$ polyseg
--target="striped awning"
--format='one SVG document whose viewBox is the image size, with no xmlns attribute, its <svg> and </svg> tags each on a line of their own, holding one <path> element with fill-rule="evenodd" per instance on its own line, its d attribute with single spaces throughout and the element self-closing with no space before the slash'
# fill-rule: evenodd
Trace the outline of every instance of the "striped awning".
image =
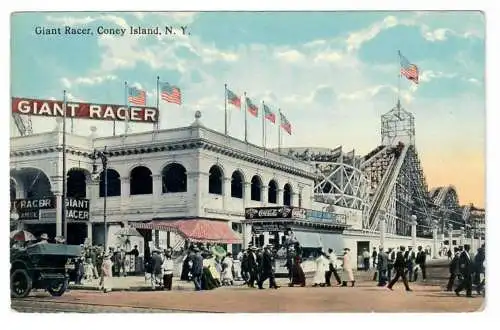
<svg viewBox="0 0 500 330">
<path fill-rule="evenodd" d="M 148 223 L 139 223 L 129 222 L 129 226 L 139 229 L 159 230 L 162 231 L 173 232 L 192 242 L 209 243 L 237 244 L 242 243 L 241 237 L 229 227 L 227 223 L 222 221 L 202 219 L 184 219 L 182 220 L 155 220 Z"/>
</svg>

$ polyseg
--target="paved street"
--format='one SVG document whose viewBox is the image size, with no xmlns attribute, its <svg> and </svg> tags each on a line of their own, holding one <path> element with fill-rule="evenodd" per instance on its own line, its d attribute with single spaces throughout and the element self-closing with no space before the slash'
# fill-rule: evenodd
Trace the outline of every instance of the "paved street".
<svg viewBox="0 0 500 330">
<path fill-rule="evenodd" d="M 232 313 L 253 312 L 417 312 L 473 312 L 481 309 L 485 299 L 476 295 L 473 299 L 456 297 L 454 293 L 443 292 L 442 287 L 447 268 L 441 266 L 428 269 L 432 279 L 425 283 L 411 283 L 413 292 L 406 292 L 402 283 L 398 283 L 393 291 L 375 286 L 375 282 L 368 280 L 371 273 L 358 272 L 356 287 L 304 288 L 281 287 L 277 290 L 263 290 L 251 289 L 244 286 L 224 287 L 210 291 L 196 292 L 183 290 L 146 292 L 132 291 L 121 291 L 104 294 L 98 291 L 82 290 L 72 290 L 61 297 L 52 297 L 41 291 L 34 293 L 27 299 L 13 299 L 12 308 L 20 312 L 125 312 L 228 312 Z"/>
</svg>

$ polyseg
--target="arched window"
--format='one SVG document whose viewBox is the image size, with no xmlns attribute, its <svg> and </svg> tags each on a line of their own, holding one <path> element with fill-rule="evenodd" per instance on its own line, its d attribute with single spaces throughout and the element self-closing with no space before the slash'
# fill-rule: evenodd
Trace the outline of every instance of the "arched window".
<svg viewBox="0 0 500 330">
<path fill-rule="evenodd" d="M 152 177 L 152 173 L 149 168 L 142 166 L 138 166 L 133 169 L 130 174 L 130 195 L 152 194 L 153 188 Z"/>
<path fill-rule="evenodd" d="M 85 172 L 81 169 L 70 169 L 67 174 L 67 197 L 82 198 L 86 198 L 86 177 Z"/>
<path fill-rule="evenodd" d="M 162 171 L 162 193 L 170 193 L 187 192 L 187 176 L 185 167 L 183 165 L 176 163 L 171 163 L 164 167 Z"/>
<path fill-rule="evenodd" d="M 243 192 L 244 182 L 242 173 L 238 171 L 234 171 L 232 175 L 231 180 L 231 197 L 238 198 L 243 198 Z"/>
<path fill-rule="evenodd" d="M 268 188 L 268 203 L 271 203 L 276 204 L 277 202 L 278 190 L 278 186 L 275 180 L 271 180 L 269 183 Z"/>
<path fill-rule="evenodd" d="M 290 206 L 291 206 L 292 189 L 291 185 L 287 183 L 284 187 L 283 198 L 283 205 Z"/>
<path fill-rule="evenodd" d="M 223 177 L 223 173 L 220 167 L 216 165 L 215 165 L 210 168 L 209 173 L 209 193 L 212 194 L 222 195 Z"/>
<path fill-rule="evenodd" d="M 10 200 L 13 201 L 16 199 L 17 192 L 16 189 L 16 182 L 12 179 L 10 179 Z"/>
<path fill-rule="evenodd" d="M 107 169 L 107 197 L 121 196 L 121 182 L 119 173 L 113 169 Z M 105 192 L 105 171 L 101 171 L 99 179 L 99 197 L 104 197 L 106 193 Z"/>
<path fill-rule="evenodd" d="M 257 201 L 261 201 L 261 193 L 262 181 L 259 176 L 255 175 L 252 179 L 251 182 L 251 200 Z"/>
</svg>

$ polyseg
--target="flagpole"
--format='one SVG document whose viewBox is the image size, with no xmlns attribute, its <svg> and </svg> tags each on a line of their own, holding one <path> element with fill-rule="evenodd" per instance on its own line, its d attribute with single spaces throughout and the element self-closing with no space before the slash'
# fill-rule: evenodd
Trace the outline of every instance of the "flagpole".
<svg viewBox="0 0 500 330">
<path fill-rule="evenodd" d="M 113 122 L 113 136 L 117 135 L 116 134 L 116 119 L 114 119 Z M 109 88 L 106 88 L 106 94 L 108 101 L 109 99 Z"/>
<path fill-rule="evenodd" d="M 159 85 L 160 81 L 160 77 L 158 75 L 157 77 L 157 100 L 156 104 L 157 110 L 159 113 L 160 96 Z M 154 124 L 155 128 L 156 133 L 159 129 L 159 121 L 158 121 Z"/>
<path fill-rule="evenodd" d="M 61 210 L 61 216 L 62 234 L 65 239 L 67 244 L 67 233 L 66 210 L 66 206 L 67 184 L 66 161 L 66 123 L 67 101 L 67 94 L 65 89 L 63 92 L 63 125 L 62 148 L 62 187 Z"/>
<path fill-rule="evenodd" d="M 280 155 L 281 153 L 281 126 L 282 122 L 281 117 L 281 109 L 279 109 L 279 119 L 280 119 L 278 127 L 278 151 Z"/>
<path fill-rule="evenodd" d="M 401 54 L 400 50 L 398 50 L 399 62 L 400 60 L 399 67 L 398 81 L 397 96 L 397 106 L 399 112 L 400 106 L 400 98 L 401 80 Z"/>
<path fill-rule="evenodd" d="M 262 119 L 262 141 L 264 149 L 266 148 L 265 139 L 265 118 L 264 105 L 265 105 L 263 100 L 262 103 L 262 109 L 261 113 Z"/>
<path fill-rule="evenodd" d="M 245 142 L 248 142 L 247 137 L 247 111 L 248 113 L 247 108 L 247 101 L 246 92 L 244 92 L 245 111 Z"/>
<path fill-rule="evenodd" d="M 125 103 L 127 110 L 127 111 L 125 119 L 125 124 L 124 137 L 126 137 L 128 132 L 128 123 L 130 108 L 129 110 L 128 95 L 128 87 L 127 82 L 126 80 L 124 84 L 125 86 Z"/>
<path fill-rule="evenodd" d="M 228 126 L 227 109 L 227 84 L 224 84 L 225 90 L 224 102 L 225 120 L 225 131 L 224 129 L 225 135 L 228 135 Z"/>
</svg>

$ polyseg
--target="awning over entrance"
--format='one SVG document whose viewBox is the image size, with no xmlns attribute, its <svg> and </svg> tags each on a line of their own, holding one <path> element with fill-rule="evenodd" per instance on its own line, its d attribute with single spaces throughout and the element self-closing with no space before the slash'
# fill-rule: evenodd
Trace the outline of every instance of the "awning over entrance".
<svg viewBox="0 0 500 330">
<path fill-rule="evenodd" d="M 241 237 L 230 228 L 228 227 L 227 223 L 215 220 L 199 219 L 185 219 L 183 220 L 157 220 L 147 223 L 139 223 L 129 222 L 129 226 L 139 229 L 144 229 L 157 230 L 171 232 L 178 234 L 187 240 L 194 242 L 214 243 L 235 244 L 243 243 Z"/>
</svg>

